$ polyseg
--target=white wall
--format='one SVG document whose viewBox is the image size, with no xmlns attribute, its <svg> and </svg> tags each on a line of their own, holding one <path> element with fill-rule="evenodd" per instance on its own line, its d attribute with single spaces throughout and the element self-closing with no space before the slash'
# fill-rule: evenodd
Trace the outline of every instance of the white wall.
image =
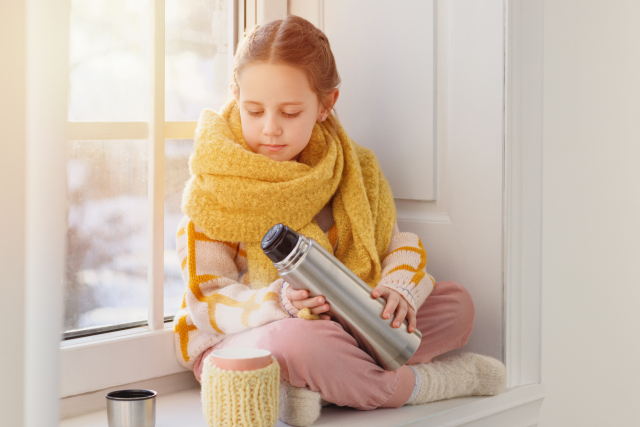
<svg viewBox="0 0 640 427">
<path fill-rule="evenodd" d="M 544 146 L 542 360 L 542 378 L 547 396 L 542 404 L 540 427 L 593 426 L 640 426 L 640 251 L 640 0 L 547 0 L 545 4 L 544 105 Z"/>
<path fill-rule="evenodd" d="M 22 0 L 2 4 L 0 16 L 0 57 L 3 58 L 0 76 L 0 128 L 2 132 L 0 163 L 0 223 L 4 225 L 0 243 L 0 324 L 2 328 L 0 348 L 0 397 L 0 413 L 2 417 L 1 425 L 14 426 L 22 426 L 24 421 L 24 407 L 25 339 L 24 334 L 26 316 L 24 311 L 25 291 L 25 277 L 24 273 L 25 261 L 25 164 L 26 148 L 25 143 L 26 101 L 25 97 L 26 83 L 26 57 L 25 53 L 26 37 L 24 30 L 26 7 Z"/>
<path fill-rule="evenodd" d="M 0 425 L 5 426 L 47 427 L 58 424 L 58 379 L 59 341 L 62 330 L 62 282 L 64 269 L 66 222 L 66 151 L 58 149 L 67 142 L 67 106 L 69 0 L 15 0 L 3 3 L 0 14 L 0 56 L 3 60 L 0 78 L 0 196 L 0 222 L 3 226 L 0 241 L 0 380 Z"/>
</svg>

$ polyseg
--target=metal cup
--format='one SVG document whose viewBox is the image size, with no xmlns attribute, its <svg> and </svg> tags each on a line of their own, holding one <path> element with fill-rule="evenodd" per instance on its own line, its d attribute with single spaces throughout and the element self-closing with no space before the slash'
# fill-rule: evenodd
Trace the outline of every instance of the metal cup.
<svg viewBox="0 0 640 427">
<path fill-rule="evenodd" d="M 113 391 L 106 394 L 107 404 L 108 427 L 155 427 L 155 400 L 157 392 L 152 390 L 134 389 L 127 389 Z"/>
</svg>

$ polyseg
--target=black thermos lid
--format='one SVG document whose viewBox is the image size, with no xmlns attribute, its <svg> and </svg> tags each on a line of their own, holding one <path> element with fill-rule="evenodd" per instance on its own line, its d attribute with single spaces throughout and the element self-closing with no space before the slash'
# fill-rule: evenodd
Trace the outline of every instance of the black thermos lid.
<svg viewBox="0 0 640 427">
<path fill-rule="evenodd" d="M 281 223 L 272 227 L 264 236 L 261 242 L 261 247 L 264 253 L 275 263 L 277 263 L 283 260 L 292 252 L 298 241 L 299 235 L 293 230 Z"/>
</svg>

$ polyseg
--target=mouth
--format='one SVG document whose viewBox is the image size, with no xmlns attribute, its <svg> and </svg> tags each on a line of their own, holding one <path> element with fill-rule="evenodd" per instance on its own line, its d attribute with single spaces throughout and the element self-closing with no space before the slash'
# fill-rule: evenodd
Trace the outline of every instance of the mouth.
<svg viewBox="0 0 640 427">
<path fill-rule="evenodd" d="M 270 151 L 275 152 L 282 150 L 287 145 L 264 145 L 265 148 Z"/>
</svg>

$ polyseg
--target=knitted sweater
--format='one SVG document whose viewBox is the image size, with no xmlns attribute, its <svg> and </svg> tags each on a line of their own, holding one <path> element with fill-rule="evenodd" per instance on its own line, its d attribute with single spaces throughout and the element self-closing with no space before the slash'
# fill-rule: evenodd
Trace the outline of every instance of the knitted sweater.
<svg viewBox="0 0 640 427">
<path fill-rule="evenodd" d="M 189 217 L 184 216 L 178 227 L 176 244 L 186 288 L 181 308 L 174 318 L 175 346 L 178 360 L 185 367 L 192 369 L 197 359 L 204 351 L 222 341 L 227 335 L 237 333 L 275 321 L 296 316 L 298 311 L 285 294 L 289 284 L 279 279 L 260 289 L 251 289 L 244 242 L 223 242 L 209 239 Z M 427 260 L 426 253 L 418 236 L 409 232 L 400 233 L 396 223 L 386 255 L 382 262 L 382 277 L 379 284 L 399 292 L 409 305 L 417 311 L 432 291 L 435 281 L 425 270 Z M 327 235 L 333 247 L 337 247 L 338 235 L 329 204 L 316 215 L 317 224 Z"/>
</svg>

